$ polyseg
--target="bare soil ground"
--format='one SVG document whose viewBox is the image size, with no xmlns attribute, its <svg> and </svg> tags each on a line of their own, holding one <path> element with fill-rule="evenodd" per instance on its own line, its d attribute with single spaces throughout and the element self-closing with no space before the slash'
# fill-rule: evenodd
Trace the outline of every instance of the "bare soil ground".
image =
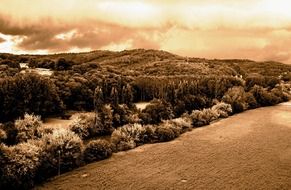
<svg viewBox="0 0 291 190">
<path fill-rule="evenodd" d="M 136 107 L 141 110 L 145 109 L 148 104 L 149 106 L 150 102 L 137 102 L 139 103 L 135 103 Z"/>
<path fill-rule="evenodd" d="M 131 189 L 237 189 L 291 189 L 291 103 L 285 103 L 277 106 L 256 109 L 245 112 L 217 122 L 203 128 L 196 129 L 183 135 L 177 139 L 168 143 L 164 143 L 145 145 L 129 151 L 115 154 L 112 158 L 91 164 L 60 176 L 35 189 L 80 189 L 84 190 L 91 189 L 118 189 L 122 190 Z"/>
<path fill-rule="evenodd" d="M 72 115 L 71 116 L 69 119 L 55 118 L 46 118 L 44 123 L 43 124 L 44 127 L 65 127 L 63 128 L 69 127 L 69 126 L 73 121 L 79 114 L 93 114 L 93 112 L 81 112 L 75 111 L 71 111 L 68 113 Z"/>
<path fill-rule="evenodd" d="M 72 120 L 71 119 L 67 119 L 66 121 L 66 119 L 56 118 L 48 118 L 48 120 L 47 118 L 43 124 L 44 127 L 63 127 L 65 128 L 69 126 L 72 122 Z"/>
</svg>

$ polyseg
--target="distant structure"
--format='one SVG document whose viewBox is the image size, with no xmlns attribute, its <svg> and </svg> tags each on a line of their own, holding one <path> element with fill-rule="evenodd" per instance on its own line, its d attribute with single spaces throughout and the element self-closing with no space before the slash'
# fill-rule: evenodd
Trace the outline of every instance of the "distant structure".
<svg viewBox="0 0 291 190">
<path fill-rule="evenodd" d="M 53 71 L 49 69 L 43 68 L 30 68 L 28 65 L 28 63 L 20 63 L 20 67 L 22 71 L 19 73 L 36 73 L 43 76 L 51 76 L 53 73 Z"/>
<path fill-rule="evenodd" d="M 23 69 L 28 69 L 29 68 L 28 63 L 20 63 L 20 68 Z"/>
<path fill-rule="evenodd" d="M 243 76 L 241 75 L 235 75 L 236 78 L 243 78 Z"/>
<path fill-rule="evenodd" d="M 189 64 L 189 59 L 190 58 L 186 57 L 186 63 Z"/>
</svg>

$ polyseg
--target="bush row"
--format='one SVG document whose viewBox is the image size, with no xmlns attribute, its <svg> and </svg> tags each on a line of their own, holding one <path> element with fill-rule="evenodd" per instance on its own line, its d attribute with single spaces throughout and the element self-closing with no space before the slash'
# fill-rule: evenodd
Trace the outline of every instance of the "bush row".
<svg viewBox="0 0 291 190">
<path fill-rule="evenodd" d="M 82 160 L 83 142 L 76 134 L 66 129 L 55 129 L 52 133 L 48 133 L 39 139 L 35 139 L 26 141 L 13 146 L 9 146 L 1 145 L 1 153 L 3 160 L 1 156 L 1 169 L 0 189 L 29 189 L 33 186 L 35 182 L 41 182 L 48 178 L 57 175 L 59 168 L 59 161 L 60 163 L 60 171 L 65 172 L 82 165 Z"/>
<path fill-rule="evenodd" d="M 90 132 L 95 134 L 94 127 L 88 127 L 83 130 L 75 130 L 82 127 L 71 127 L 70 129 L 58 128 L 40 128 L 41 122 L 39 117 L 32 115 L 25 115 L 24 119 L 19 119 L 14 123 L 18 132 L 16 138 L 20 142 L 13 146 L 7 146 L 1 143 L 0 150 L 1 157 L 0 162 L 0 172 L 1 176 L 0 183 L 0 189 L 28 189 L 34 186 L 35 183 L 39 183 L 53 176 L 57 175 L 59 171 L 64 172 L 69 171 L 84 164 L 110 157 L 113 151 L 121 151 L 131 149 L 146 143 L 162 142 L 169 141 L 177 137 L 181 134 L 191 129 L 194 124 L 199 118 L 194 117 L 195 110 L 191 115 L 185 115 L 179 118 L 168 120 L 163 120 L 160 125 L 152 125 L 128 124 L 115 130 L 111 136 L 111 143 L 105 140 L 93 140 L 84 146 L 81 138 L 87 138 Z M 209 109 L 205 109 L 201 111 L 202 115 L 202 120 L 214 120 L 213 114 L 216 118 L 221 117 L 227 117 L 231 110 L 230 105 L 224 103 L 220 103 Z M 79 116 L 86 118 L 80 121 L 81 125 L 90 126 L 86 123 L 92 123 L 92 121 L 87 119 L 92 117 Z M 5 131 L 0 129 L 1 139 L 6 139 Z M 88 129 L 88 133 L 83 131 Z M 76 126 L 75 122 L 72 126 Z"/>
<path fill-rule="evenodd" d="M 53 176 L 57 175 L 59 171 L 63 173 L 71 170 L 82 165 L 93 161 L 108 158 L 112 153 L 112 146 L 108 141 L 102 140 L 91 141 L 85 147 L 81 138 L 71 130 L 63 128 L 39 128 L 40 118 L 33 115 L 26 115 L 24 119 L 20 119 L 15 122 L 15 125 L 17 130 L 16 137 L 20 136 L 18 145 L 8 146 L 4 144 L 6 137 L 5 130 L 0 129 L 0 189 L 29 189 L 33 187 L 35 183 L 39 183 Z"/>
<path fill-rule="evenodd" d="M 146 143 L 161 142 L 169 141 L 177 137 L 181 134 L 187 131 L 191 130 L 192 127 L 198 127 L 209 124 L 210 122 L 215 120 L 219 118 L 224 118 L 229 116 L 232 112 L 231 105 L 224 103 L 219 103 L 208 109 L 198 110 L 194 110 L 190 115 L 185 113 L 182 117 L 168 120 L 164 120 L 158 125 L 149 125 L 133 124 L 129 124 L 114 130 L 111 136 L 111 141 L 114 145 L 117 151 L 121 151 L 125 150 L 132 149 L 138 146 Z"/>
<path fill-rule="evenodd" d="M 211 122 L 218 119 L 219 118 L 225 118 L 229 116 L 232 112 L 232 110 L 231 105 L 224 103 L 220 103 L 215 105 L 211 108 L 200 110 L 193 110 L 191 114 L 188 116 L 191 118 L 193 127 L 199 127 L 210 124 L 210 122 Z"/>
<path fill-rule="evenodd" d="M 268 89 L 261 86 L 255 85 L 249 89 L 251 90 L 247 92 L 246 92 L 243 87 L 240 87 L 236 86 L 229 89 L 228 90 L 223 97 L 222 100 L 227 103 L 231 105 L 234 113 L 238 113 L 244 111 L 248 109 L 251 109 L 263 106 L 269 106 L 277 104 L 286 101 L 290 98 L 289 92 L 282 85 L 278 85 L 271 90 L 268 90 Z"/>
</svg>

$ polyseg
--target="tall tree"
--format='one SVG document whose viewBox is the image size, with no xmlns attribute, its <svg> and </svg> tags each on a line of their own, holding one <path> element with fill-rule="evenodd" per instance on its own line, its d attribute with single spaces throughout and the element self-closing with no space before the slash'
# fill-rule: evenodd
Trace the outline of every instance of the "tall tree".
<svg viewBox="0 0 291 190">
<path fill-rule="evenodd" d="M 122 91 L 122 102 L 130 106 L 132 105 L 133 101 L 133 92 L 132 88 L 130 84 L 125 85 L 127 86 L 123 86 Z"/>
<path fill-rule="evenodd" d="M 117 90 L 116 87 L 112 87 L 110 95 L 110 98 L 113 106 L 117 106 L 119 103 L 119 95 Z"/>
<path fill-rule="evenodd" d="M 98 113 L 101 110 L 104 103 L 104 98 L 102 88 L 99 86 L 98 85 L 95 89 L 94 94 L 94 108 Z"/>
</svg>

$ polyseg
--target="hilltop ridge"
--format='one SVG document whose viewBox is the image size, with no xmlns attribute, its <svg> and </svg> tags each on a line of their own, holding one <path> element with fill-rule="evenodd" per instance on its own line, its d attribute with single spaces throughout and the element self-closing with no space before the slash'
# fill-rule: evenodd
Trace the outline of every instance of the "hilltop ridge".
<svg viewBox="0 0 291 190">
<path fill-rule="evenodd" d="M 267 61 L 259 62 L 247 59 L 211 59 L 179 56 L 163 50 L 143 49 L 134 49 L 132 50 L 125 50 L 117 52 L 105 50 L 97 50 L 89 52 L 71 53 L 63 53 L 43 55 L 17 55 L 4 53 L 0 53 L 0 65 L 7 62 L 7 60 L 14 62 L 26 62 L 30 64 L 32 62 L 38 67 L 50 68 L 49 64 L 53 65 L 57 61 L 62 58 L 74 65 L 85 64 L 83 63 L 97 64 L 102 67 L 121 73 L 126 73 L 133 76 L 141 75 L 154 76 L 191 75 L 243 75 L 246 73 L 257 73 L 268 76 L 280 76 L 282 73 L 291 72 L 291 65 L 273 61 Z"/>
</svg>

